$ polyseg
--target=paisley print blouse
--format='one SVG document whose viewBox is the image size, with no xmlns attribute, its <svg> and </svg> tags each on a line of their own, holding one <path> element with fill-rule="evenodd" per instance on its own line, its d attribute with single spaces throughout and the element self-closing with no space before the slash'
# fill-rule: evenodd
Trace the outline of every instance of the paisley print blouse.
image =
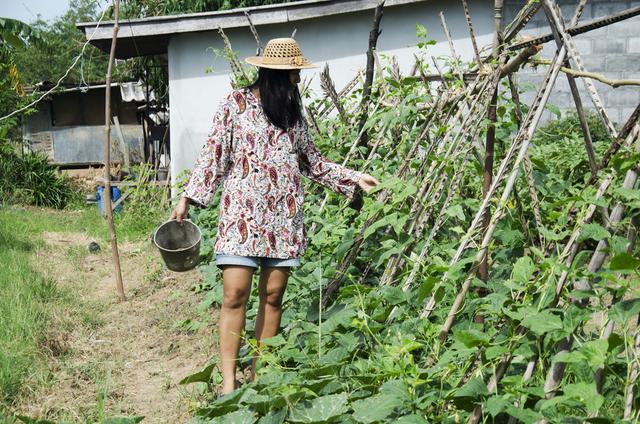
<svg viewBox="0 0 640 424">
<path fill-rule="evenodd" d="M 218 231 L 214 249 L 215 253 L 280 258 L 300 257 L 308 248 L 301 207 L 304 197 L 301 175 L 306 177 L 352 200 L 362 173 L 332 162 L 322 156 L 310 138 L 307 125 L 303 120 L 286 132 L 268 121 L 259 100 L 247 88 L 232 91 L 220 103 L 206 142 L 198 158 L 183 195 L 204 206 L 209 205 L 218 186 L 222 182 L 223 190 L 219 208 Z"/>
</svg>

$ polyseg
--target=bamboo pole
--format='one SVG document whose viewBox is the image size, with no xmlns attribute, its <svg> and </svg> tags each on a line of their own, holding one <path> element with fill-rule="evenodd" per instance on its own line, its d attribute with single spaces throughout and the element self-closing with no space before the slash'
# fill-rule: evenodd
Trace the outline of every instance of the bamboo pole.
<svg viewBox="0 0 640 424">
<path fill-rule="evenodd" d="M 566 55 L 566 51 L 563 47 L 556 55 L 553 61 L 554 65 L 547 74 L 535 98 L 522 128 L 515 137 L 514 141 L 507 152 L 493 181 L 490 189 L 484 197 L 481 205 L 466 233 L 463 237 L 450 263 L 452 265 L 458 262 L 475 234 L 477 228 L 499 185 L 504 179 L 514 157 L 519 149 L 515 164 L 519 165 L 525 156 L 534 131 L 541 117 L 545 105 L 551 93 L 552 88 L 559 72 L 559 68 Z M 470 285 L 470 280 L 464 283 L 450 311 L 447 321 L 443 327 L 442 333 L 447 333 Z M 492 223 L 487 229 L 482 243 L 482 247 L 476 256 L 476 262 L 483 259 L 484 254 L 483 250 L 488 246 L 498 221 L 492 218 Z M 513 168 L 499 204 L 499 210 L 505 205 L 508 197 L 514 185 L 518 172 L 518 168 Z M 429 316 L 435 307 L 435 290 L 422 311 L 421 315 L 424 319 Z M 448 278 L 448 272 L 445 273 L 437 288 L 444 284 Z M 499 215 L 497 210 L 494 218 Z"/>
<path fill-rule="evenodd" d="M 542 221 L 542 216 L 540 210 L 540 204 L 534 182 L 531 160 L 528 154 L 524 161 L 524 172 L 532 208 L 537 231 L 540 249 L 543 251 L 545 250 L 545 242 L 542 230 L 543 226 Z M 513 76 L 511 74 L 507 76 L 511 94 L 511 98 L 515 106 L 515 116 L 518 129 L 520 129 L 523 121 L 519 93 Z"/>
<path fill-rule="evenodd" d="M 570 24 L 570 28 L 566 30 L 563 26 L 555 25 L 555 29 L 559 34 L 562 39 L 563 45 L 567 49 L 568 57 L 573 60 L 576 69 L 580 72 L 586 72 L 584 64 L 572 38 L 570 33 L 572 28 L 576 26 L 587 0 L 580 0 Z M 596 110 L 599 116 L 606 128 L 611 138 L 617 138 L 617 132 L 611 120 L 593 83 L 590 79 L 583 78 L 582 80 Z M 605 21 L 607 26 L 616 20 Z M 640 8 L 638 8 L 638 14 L 640 14 Z M 630 14 L 627 18 L 631 16 Z"/>
<path fill-rule="evenodd" d="M 498 87 L 496 86 L 492 96 L 487 114 L 488 121 L 485 140 L 485 153 L 483 167 L 483 177 L 482 190 L 483 196 L 487 196 L 492 185 L 495 145 L 495 126 L 497 119 L 497 105 Z M 495 21 L 493 48 L 493 54 L 497 55 L 500 49 L 502 18 L 503 0 L 495 0 L 494 5 L 494 23 Z M 478 270 L 478 276 L 485 284 L 488 280 L 488 261 L 489 253 L 487 248 L 484 254 Z M 483 216 L 482 231 L 484 234 L 487 230 L 491 220 L 491 209 L 487 207 Z M 480 314 L 476 314 L 474 318 L 475 322 L 480 323 L 484 322 L 484 317 Z M 484 288 L 477 288 L 476 293 L 482 297 L 488 293 Z"/>
<path fill-rule="evenodd" d="M 110 173 L 111 163 L 111 150 L 110 129 L 111 121 L 111 88 L 112 70 L 115 54 L 118 30 L 119 30 L 119 18 L 120 0 L 114 0 L 114 24 L 108 65 L 106 77 L 105 102 L 105 134 L 104 157 L 105 179 L 105 206 L 110 234 L 112 254 L 115 275 L 118 300 L 121 302 L 126 300 L 122 278 L 116 231 L 113 219 L 111 192 L 111 177 Z"/>
<path fill-rule="evenodd" d="M 460 67 L 460 58 L 456 52 L 450 31 L 449 30 L 444 14 L 441 10 L 439 14 L 441 23 L 445 36 L 446 36 L 453 61 L 453 69 L 458 75 L 461 82 L 464 83 L 464 78 L 462 70 Z"/>
<path fill-rule="evenodd" d="M 523 7 L 514 20 L 505 27 L 505 33 L 503 42 L 506 43 L 510 42 L 520 31 L 535 15 L 541 7 L 541 4 L 539 0 L 529 0 L 527 4 Z"/>
<path fill-rule="evenodd" d="M 596 202 L 602 198 L 612 183 L 613 179 L 612 175 L 607 175 L 600 183 L 595 196 L 594 203 L 590 204 L 581 218 L 576 224 L 573 232 L 558 259 L 558 262 L 564 262 L 564 267 L 569 268 L 572 264 L 578 249 L 578 239 L 585 224 L 590 223 L 597 209 Z M 501 360 L 496 368 L 496 371 L 490 379 L 487 385 L 488 391 L 493 392 L 497 387 L 497 385 L 506 371 L 513 357 L 513 353 L 509 351 Z M 558 305 L 560 300 L 559 296 L 564 286 L 568 273 L 567 271 L 563 271 L 557 283 L 555 298 L 551 301 L 551 305 Z M 480 419 L 482 415 L 482 411 L 480 407 L 476 407 L 467 423 L 477 423 Z M 519 326 L 516 332 L 516 338 L 523 337 L 527 332 L 526 328 Z M 633 133 L 630 133 L 623 144 L 629 146 L 636 139 Z M 532 375 L 536 360 L 531 360 L 528 366 L 526 373 Z M 545 302 L 544 298 L 540 298 L 540 303 Z M 640 125 L 634 127 L 640 129 Z"/>
<path fill-rule="evenodd" d="M 591 170 L 592 176 L 596 175 L 598 171 L 592 139 L 590 131 L 583 108 L 582 103 L 575 79 L 571 74 L 566 73 L 566 75 L 570 88 L 583 134 L 585 146 Z M 544 10 L 555 38 L 556 45 L 560 48 L 563 42 L 559 32 L 564 30 L 565 25 L 560 11 L 557 5 L 552 5 L 544 1 L 543 6 Z M 565 59 L 565 63 L 564 67 L 570 68 L 568 59 Z"/>
<path fill-rule="evenodd" d="M 482 61 L 478 47 L 469 8 L 468 0 L 462 0 L 463 8 L 464 13 L 469 33 L 478 68 L 482 68 Z"/>
<path fill-rule="evenodd" d="M 625 401 L 624 414 L 623 418 L 626 420 L 632 418 L 633 414 L 634 400 L 637 399 L 634 394 L 636 385 L 640 374 L 640 367 L 638 363 L 640 355 L 640 331 L 638 331 L 636 335 L 633 348 L 633 352 L 629 354 L 629 361 L 632 361 L 632 365 L 629 374 L 629 378 L 627 386 L 625 388 Z M 640 318 L 638 320 L 640 323 Z"/>
</svg>

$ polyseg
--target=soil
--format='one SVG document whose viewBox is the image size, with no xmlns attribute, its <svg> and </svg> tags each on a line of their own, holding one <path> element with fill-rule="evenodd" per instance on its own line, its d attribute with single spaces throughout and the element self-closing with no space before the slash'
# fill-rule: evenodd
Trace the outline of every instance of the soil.
<svg viewBox="0 0 640 424">
<path fill-rule="evenodd" d="M 21 414 L 42 419 L 64 419 L 76 422 L 96 422 L 106 417 L 125 416 L 145 416 L 143 423 L 181 423 L 187 421 L 191 411 L 205 400 L 199 385 L 178 385 L 180 380 L 204 368 L 217 351 L 217 312 L 210 309 L 203 313 L 197 313 L 202 296 L 192 290 L 201 277 L 197 270 L 177 274 L 166 270 L 158 253 L 149 242 L 119 243 L 123 279 L 127 301 L 117 302 L 111 250 L 107 244 L 100 243 L 101 251 L 91 254 L 87 247 L 93 240 L 82 234 L 60 233 L 44 233 L 45 244 L 34 256 L 35 265 L 73 298 L 77 308 L 62 312 L 51 326 L 51 332 L 42 343 L 51 360 L 51 374 L 48 382 L 26 397 L 17 409 Z M 187 330 L 181 323 L 202 322 L 196 329 Z"/>
</svg>

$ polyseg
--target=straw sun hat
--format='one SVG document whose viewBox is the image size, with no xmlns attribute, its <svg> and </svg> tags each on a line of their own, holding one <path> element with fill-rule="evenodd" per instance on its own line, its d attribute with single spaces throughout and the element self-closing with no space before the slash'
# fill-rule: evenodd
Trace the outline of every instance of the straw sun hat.
<svg viewBox="0 0 640 424">
<path fill-rule="evenodd" d="M 276 38 L 271 40 L 267 43 L 262 56 L 252 56 L 245 59 L 246 62 L 259 67 L 275 69 L 302 69 L 315 68 L 319 66 L 311 62 L 303 56 L 300 48 L 297 42 L 292 38 Z"/>
</svg>

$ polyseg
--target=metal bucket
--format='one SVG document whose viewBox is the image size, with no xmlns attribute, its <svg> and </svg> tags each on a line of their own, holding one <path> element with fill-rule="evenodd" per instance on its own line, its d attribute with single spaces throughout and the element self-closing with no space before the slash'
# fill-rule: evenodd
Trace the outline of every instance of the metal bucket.
<svg viewBox="0 0 640 424">
<path fill-rule="evenodd" d="M 166 222 L 156 229 L 153 238 L 154 243 L 160 251 L 162 257 L 166 265 L 170 270 L 180 272 L 186 271 L 192 269 L 198 264 L 200 256 L 200 250 L 201 232 L 198 226 L 189 220 L 183 220 L 181 224 L 174 220 Z"/>
</svg>

